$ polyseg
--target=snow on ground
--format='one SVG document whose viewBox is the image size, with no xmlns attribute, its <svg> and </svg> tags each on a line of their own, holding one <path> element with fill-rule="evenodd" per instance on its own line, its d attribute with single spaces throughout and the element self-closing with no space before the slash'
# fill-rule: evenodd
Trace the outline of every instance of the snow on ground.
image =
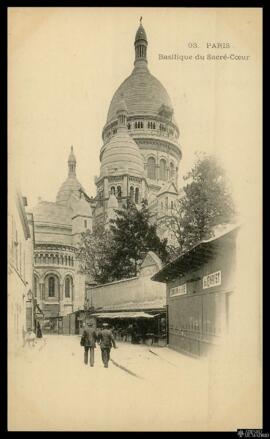
<svg viewBox="0 0 270 439">
<path fill-rule="evenodd" d="M 25 347 L 15 356 L 10 356 L 9 365 L 9 402 L 9 430 L 36 431 L 176 431 L 207 430 L 208 410 L 208 376 L 207 363 L 202 360 L 196 360 L 173 351 L 167 348 L 153 348 L 143 345 L 135 345 L 117 342 L 118 349 L 112 349 L 111 354 L 112 361 L 107 369 L 103 367 L 99 346 L 95 351 L 95 367 L 91 368 L 83 364 L 83 349 L 80 345 L 78 336 L 63 336 L 51 335 L 39 340 L 35 348 Z M 136 375 L 131 375 L 128 371 Z"/>
</svg>

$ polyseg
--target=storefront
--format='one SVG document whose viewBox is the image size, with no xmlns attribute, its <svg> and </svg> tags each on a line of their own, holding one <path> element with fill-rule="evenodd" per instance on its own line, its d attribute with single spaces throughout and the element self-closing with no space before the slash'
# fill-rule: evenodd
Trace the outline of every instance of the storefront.
<svg viewBox="0 0 270 439">
<path fill-rule="evenodd" d="M 194 356 L 203 356 L 214 346 L 220 346 L 228 328 L 230 315 L 230 298 L 234 291 L 235 266 L 236 254 L 236 237 L 238 228 L 232 226 L 213 238 L 202 242 L 167 265 L 151 278 L 155 281 L 166 283 L 167 287 L 168 322 L 168 337 L 169 347 Z"/>
<path fill-rule="evenodd" d="M 90 316 L 96 318 L 96 327 L 101 328 L 103 322 L 108 323 L 115 336 L 116 340 L 125 342 L 138 343 L 144 343 L 148 345 L 154 345 L 165 346 L 167 342 L 166 314 L 165 310 L 151 310 L 147 312 L 141 311 L 133 312 L 135 311 L 127 311 L 100 313 L 94 313 Z"/>
</svg>

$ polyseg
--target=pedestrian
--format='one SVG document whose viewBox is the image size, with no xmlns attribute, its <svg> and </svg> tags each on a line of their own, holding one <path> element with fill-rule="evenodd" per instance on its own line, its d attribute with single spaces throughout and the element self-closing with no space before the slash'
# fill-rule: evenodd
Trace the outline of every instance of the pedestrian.
<svg viewBox="0 0 270 439">
<path fill-rule="evenodd" d="M 37 338 L 42 338 L 42 332 L 40 322 L 37 322 L 37 327 L 36 332 Z"/>
<path fill-rule="evenodd" d="M 88 352 L 90 349 L 90 366 L 94 368 L 94 350 L 96 347 L 97 335 L 95 330 L 93 326 L 93 322 L 87 322 L 87 324 L 82 335 L 80 344 L 84 347 L 84 362 L 87 366 L 88 362 Z"/>
<path fill-rule="evenodd" d="M 25 336 L 25 344 L 26 342 L 28 346 L 32 346 L 33 347 L 35 346 L 36 336 L 32 329 L 30 328 L 29 327 Z"/>
<path fill-rule="evenodd" d="M 108 364 L 110 359 L 110 352 L 112 345 L 115 349 L 116 347 L 115 340 L 111 330 L 108 327 L 108 323 L 103 323 L 101 332 L 100 332 L 98 337 L 98 341 L 100 345 L 101 351 L 102 360 L 105 368 L 108 368 Z"/>
</svg>

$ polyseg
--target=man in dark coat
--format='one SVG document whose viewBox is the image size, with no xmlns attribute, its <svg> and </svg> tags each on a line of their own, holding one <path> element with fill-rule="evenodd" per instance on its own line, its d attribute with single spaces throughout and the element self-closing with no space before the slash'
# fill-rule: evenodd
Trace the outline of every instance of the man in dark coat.
<svg viewBox="0 0 270 439">
<path fill-rule="evenodd" d="M 88 352 L 90 349 L 90 366 L 93 367 L 94 365 L 94 350 L 96 346 L 97 336 L 92 322 L 88 322 L 86 327 L 82 335 L 81 341 L 81 345 L 84 346 L 84 362 L 87 366 L 88 362 Z"/>
<path fill-rule="evenodd" d="M 115 349 L 116 347 L 114 337 L 111 330 L 108 327 L 108 323 L 103 323 L 102 328 L 102 329 L 99 334 L 98 339 L 100 345 L 101 351 L 102 360 L 105 368 L 108 368 L 108 364 L 110 359 L 110 352 L 112 345 Z"/>
</svg>

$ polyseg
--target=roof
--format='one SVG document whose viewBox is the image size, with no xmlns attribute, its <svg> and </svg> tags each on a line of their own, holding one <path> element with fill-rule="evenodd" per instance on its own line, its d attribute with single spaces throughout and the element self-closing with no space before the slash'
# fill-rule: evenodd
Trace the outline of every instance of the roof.
<svg viewBox="0 0 270 439">
<path fill-rule="evenodd" d="M 169 181 L 168 183 L 161 187 L 160 191 L 156 194 L 157 197 L 163 194 L 164 193 L 168 193 L 178 194 L 178 192 L 175 183 L 173 181 Z"/>
<path fill-rule="evenodd" d="M 146 33 L 144 28 L 141 23 L 136 33 L 135 39 L 135 43 L 139 40 L 143 40 L 147 41 L 147 38 Z"/>
<path fill-rule="evenodd" d="M 92 210 L 89 203 L 82 197 L 76 203 L 73 208 L 73 213 L 72 218 L 73 218 L 77 216 L 85 216 L 92 217 Z"/>
<path fill-rule="evenodd" d="M 174 260 L 166 265 L 157 273 L 152 276 L 151 280 L 165 283 L 177 277 L 180 277 L 190 271 L 194 271 L 200 267 L 205 263 L 214 257 L 223 245 L 225 240 L 227 241 L 234 240 L 234 234 L 240 226 L 231 224 L 224 227 L 220 226 L 216 228 L 215 236 L 207 240 L 203 240 L 184 253 L 179 256 Z"/>
<path fill-rule="evenodd" d="M 145 115 L 158 116 L 160 108 L 163 104 L 172 109 L 171 100 L 166 90 L 159 80 L 150 73 L 146 65 L 144 68 L 139 69 L 135 67 L 132 73 L 119 87 L 114 94 L 112 99 L 110 105 L 107 117 L 107 123 L 108 123 L 117 118 L 117 112 L 124 95 L 125 102 L 129 116 L 134 115 Z"/>
<path fill-rule="evenodd" d="M 33 209 L 34 224 L 41 223 L 48 223 L 62 225 L 71 225 L 71 211 L 68 207 L 64 206 L 58 204 L 53 202 L 41 201 L 36 205 Z"/>
<path fill-rule="evenodd" d="M 157 315 L 153 315 L 143 312 L 144 311 L 130 312 L 126 312 L 122 311 L 124 312 L 110 313 L 95 313 L 90 315 L 99 318 L 114 319 L 118 318 L 119 319 L 126 319 L 139 318 L 143 318 L 150 319 L 148 318 L 153 318 Z"/>
</svg>

